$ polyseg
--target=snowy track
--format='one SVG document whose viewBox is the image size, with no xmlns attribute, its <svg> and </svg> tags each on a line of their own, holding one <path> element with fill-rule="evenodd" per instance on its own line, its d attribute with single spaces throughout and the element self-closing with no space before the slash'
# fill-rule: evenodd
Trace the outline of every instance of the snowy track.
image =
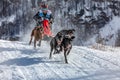
<svg viewBox="0 0 120 80">
<path fill-rule="evenodd" d="M 117 51 L 104 51 L 104 52 L 88 48 L 84 47 L 82 47 L 74 46 L 69 56 L 68 57 L 69 64 L 65 64 L 63 54 L 55 55 L 53 55 L 53 59 L 49 59 L 49 44 L 45 42 L 42 43 L 42 47 L 35 49 L 34 49 L 32 45 L 30 47 L 27 43 L 23 42 L 12 42 L 0 40 L 0 80 L 120 80 L 120 51 L 118 48 Z"/>
</svg>

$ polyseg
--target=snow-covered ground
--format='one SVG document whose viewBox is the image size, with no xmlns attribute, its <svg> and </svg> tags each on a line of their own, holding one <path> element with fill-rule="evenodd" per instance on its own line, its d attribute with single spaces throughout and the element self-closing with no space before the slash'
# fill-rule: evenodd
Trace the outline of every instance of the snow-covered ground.
<svg viewBox="0 0 120 80">
<path fill-rule="evenodd" d="M 30 47 L 27 42 L 15 42 L 0 40 L 0 80 L 120 80 L 120 48 L 112 48 L 101 46 L 105 49 L 100 50 L 102 51 L 89 47 L 73 46 L 73 48 L 69 56 L 68 57 L 69 64 L 65 64 L 64 61 L 63 53 L 56 55 L 53 56 L 53 59 L 49 59 L 49 43 L 47 42 L 42 42 L 42 47 L 37 47 L 37 49 L 34 49 L 32 44 Z"/>
</svg>

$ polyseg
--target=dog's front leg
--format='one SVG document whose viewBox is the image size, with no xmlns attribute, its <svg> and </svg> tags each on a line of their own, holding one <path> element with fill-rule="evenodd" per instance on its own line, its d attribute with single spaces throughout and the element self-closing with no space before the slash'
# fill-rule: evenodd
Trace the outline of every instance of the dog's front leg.
<svg viewBox="0 0 120 80">
<path fill-rule="evenodd" d="M 41 40 L 40 38 L 38 45 L 40 48 L 41 44 Z"/>
<path fill-rule="evenodd" d="M 65 63 L 68 63 L 67 58 L 67 53 L 66 55 L 67 50 L 64 50 L 64 51 Z"/>
<path fill-rule="evenodd" d="M 54 49 L 54 54 L 57 54 L 57 49 Z"/>
<path fill-rule="evenodd" d="M 49 54 L 49 59 L 53 58 L 52 57 L 53 48 L 51 46 L 50 56 Z"/>
<path fill-rule="evenodd" d="M 60 44 L 60 48 L 59 52 L 62 52 L 64 49 L 65 48 L 61 45 Z"/>
<path fill-rule="evenodd" d="M 49 59 L 53 58 L 52 57 L 52 53 L 54 48 L 52 43 L 50 43 L 50 49 L 51 47 L 50 52 Z"/>
<path fill-rule="evenodd" d="M 72 48 L 72 44 L 68 50 L 67 54 L 68 56 Z"/>
<path fill-rule="evenodd" d="M 54 50 L 54 54 L 60 53 L 59 52 L 57 48 L 59 46 L 55 45 Z"/>
<path fill-rule="evenodd" d="M 36 40 L 34 38 L 34 48 L 36 48 Z"/>
</svg>

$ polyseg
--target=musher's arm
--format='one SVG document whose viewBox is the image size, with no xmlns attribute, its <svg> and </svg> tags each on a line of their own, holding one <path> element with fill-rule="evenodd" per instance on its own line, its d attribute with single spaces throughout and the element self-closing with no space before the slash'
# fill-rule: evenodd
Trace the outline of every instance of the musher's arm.
<svg viewBox="0 0 120 80">
<path fill-rule="evenodd" d="M 37 23 L 37 25 L 40 25 L 42 22 L 42 18 L 39 16 L 40 12 L 37 12 L 33 17 L 33 18 Z"/>
<path fill-rule="evenodd" d="M 36 22 L 39 18 L 40 20 L 39 13 L 40 12 L 37 12 L 33 17 L 33 18 Z"/>
<path fill-rule="evenodd" d="M 55 21 L 54 20 L 52 13 L 50 16 L 50 19 L 49 20 L 51 24 Z"/>
</svg>

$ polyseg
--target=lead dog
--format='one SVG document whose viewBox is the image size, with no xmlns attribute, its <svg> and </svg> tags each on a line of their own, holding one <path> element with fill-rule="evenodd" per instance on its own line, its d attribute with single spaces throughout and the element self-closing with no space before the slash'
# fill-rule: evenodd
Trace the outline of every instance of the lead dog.
<svg viewBox="0 0 120 80">
<path fill-rule="evenodd" d="M 57 35 L 51 40 L 51 42 L 50 42 L 50 47 L 51 47 L 50 54 L 49 58 L 52 58 L 52 53 L 54 49 L 54 54 L 58 53 L 64 49 L 62 47 L 66 47 L 61 45 L 61 44 L 64 44 L 64 43 L 67 40 L 67 42 L 69 42 L 71 44 L 71 41 L 73 39 L 73 36 L 75 31 L 74 29 L 69 29 L 69 30 L 61 30 L 60 32 L 57 33 Z M 59 47 L 59 50 L 58 50 Z M 63 42 L 63 43 L 62 42 Z"/>
<path fill-rule="evenodd" d="M 66 30 L 61 30 L 60 33 L 64 36 L 69 36 L 70 37 L 74 35 L 75 29 L 70 29 Z"/>
<path fill-rule="evenodd" d="M 67 56 L 67 54 L 68 56 L 72 48 L 72 43 L 71 43 L 75 37 L 76 36 L 71 36 L 73 37 L 64 37 L 64 38 L 60 46 L 62 50 L 63 52 L 64 50 L 65 63 L 68 63 Z"/>
<path fill-rule="evenodd" d="M 53 50 L 54 50 L 54 54 L 58 53 L 62 50 L 60 48 L 59 50 L 56 48 L 59 48 L 63 39 L 65 36 L 70 37 L 72 37 L 74 34 L 75 30 L 74 29 L 71 29 L 67 30 L 62 30 L 56 34 L 56 35 L 50 42 L 51 52 L 50 50 L 51 55 Z"/>
</svg>

